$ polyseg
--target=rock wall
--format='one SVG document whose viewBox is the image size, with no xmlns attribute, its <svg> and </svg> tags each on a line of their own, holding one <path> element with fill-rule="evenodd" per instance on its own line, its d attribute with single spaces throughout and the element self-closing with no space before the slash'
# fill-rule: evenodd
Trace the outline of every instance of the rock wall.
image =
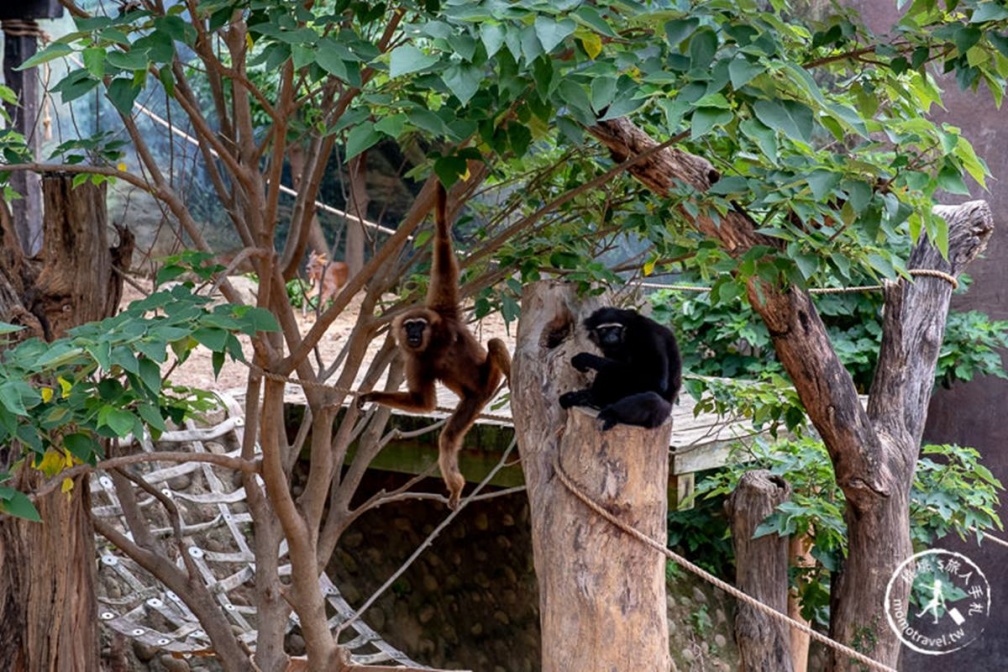
<svg viewBox="0 0 1008 672">
<path fill-rule="evenodd" d="M 531 672 L 539 670 L 540 645 L 537 585 L 533 569 L 528 500 L 523 492 L 470 504 L 365 615 L 364 620 L 382 634 L 385 639 L 421 663 L 441 668 L 469 669 L 478 672 Z M 328 570 L 352 606 L 361 604 L 392 574 L 448 513 L 442 504 L 412 501 L 389 504 L 362 516 L 343 537 Z M 731 602 L 715 589 L 671 568 L 668 600 L 671 652 L 677 671 L 726 671 L 736 669 L 738 658 L 733 639 Z M 384 488 L 390 490 L 401 483 L 402 476 L 374 472 L 361 487 L 360 497 Z M 428 487 L 440 493 L 441 481 L 431 479 Z"/>
</svg>

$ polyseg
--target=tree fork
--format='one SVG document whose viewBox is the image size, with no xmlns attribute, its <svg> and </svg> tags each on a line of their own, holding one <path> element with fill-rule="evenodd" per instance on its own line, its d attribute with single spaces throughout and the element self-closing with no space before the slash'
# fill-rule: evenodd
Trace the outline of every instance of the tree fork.
<svg viewBox="0 0 1008 672">
<path fill-rule="evenodd" d="M 949 282 L 934 277 L 886 284 L 886 317 L 883 327 L 883 342 L 868 410 L 862 408 L 852 380 L 839 361 L 808 293 L 791 286 L 777 287 L 751 279 L 748 288 L 750 302 L 769 328 L 778 358 L 786 370 L 812 422 L 824 440 L 833 464 L 836 480 L 845 493 L 849 543 L 848 557 L 832 589 L 831 636 L 894 667 L 899 657 L 899 638 L 887 627 L 882 602 L 886 584 L 900 562 L 910 555 L 908 497 L 951 293 Z M 972 202 L 953 207 L 936 206 L 935 211 L 949 222 L 949 261 L 923 237 L 914 247 L 907 268 L 927 268 L 956 275 L 984 248 L 993 228 L 991 212 L 984 202 Z M 703 192 L 718 177 L 708 161 L 679 150 L 666 149 L 628 169 L 637 179 L 663 196 L 679 181 Z M 715 222 L 702 214 L 692 218 L 683 208 L 679 211 L 698 231 L 719 242 L 736 258 L 757 244 L 779 247 L 778 242 L 756 233 L 752 220 L 738 207 Z M 659 144 L 625 118 L 599 122 L 588 130 L 609 148 L 615 160 L 624 161 Z M 831 654 L 829 670 L 858 670 L 858 664 L 839 654 Z"/>
</svg>

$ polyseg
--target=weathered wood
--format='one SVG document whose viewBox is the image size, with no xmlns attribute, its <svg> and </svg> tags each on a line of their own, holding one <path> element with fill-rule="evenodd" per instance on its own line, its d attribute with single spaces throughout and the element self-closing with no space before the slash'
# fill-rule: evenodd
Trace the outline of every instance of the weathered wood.
<svg viewBox="0 0 1008 672">
<path fill-rule="evenodd" d="M 569 672 L 573 670 L 624 670 L 666 672 L 670 666 L 665 588 L 665 558 L 595 515 L 560 482 L 554 468 L 556 460 L 581 490 L 623 521 L 655 539 L 666 539 L 669 424 L 652 430 L 622 426 L 600 433 L 593 415 L 582 409 L 562 410 L 557 401 L 561 393 L 585 385 L 585 378 L 568 364 L 573 354 L 591 347 L 579 324 L 598 304 L 597 298 L 580 302 L 572 286 L 552 281 L 525 286 L 511 378 L 512 408 L 531 507 L 534 560 L 539 585 L 544 672 Z"/>
<path fill-rule="evenodd" d="M 58 491 L 35 501 L 44 522 L 32 523 L 0 515 L 0 643 L 0 669 L 15 672 L 97 672 L 99 643 L 97 621 L 95 548 L 89 515 L 90 501 L 87 476 L 76 478 L 70 497 Z M 33 323 L 39 335 L 54 339 L 74 325 L 112 315 L 123 280 L 111 270 L 112 251 L 108 250 L 104 190 L 88 183 L 72 190 L 69 175 L 47 175 L 43 181 L 46 198 L 45 243 L 41 265 L 24 258 L 3 207 L 0 212 L 0 320 Z M 15 486 L 27 492 L 40 482 L 41 473 L 24 467 L 13 468 L 21 453 L 6 445 L 0 446 L 0 468 L 15 472 Z M 128 245 L 131 237 L 124 233 L 120 245 Z M 124 257 L 126 248 L 121 246 L 117 256 Z"/>
<path fill-rule="evenodd" d="M 886 624 L 878 596 L 884 595 L 890 577 L 912 552 L 909 530 L 909 496 L 934 379 L 934 372 L 944 332 L 952 289 L 950 283 L 940 278 L 917 277 L 911 282 L 886 283 L 882 346 L 875 375 L 870 391 L 867 414 L 879 446 L 873 457 L 877 471 L 894 484 L 887 496 L 874 493 L 865 499 L 849 500 L 845 513 L 848 530 L 848 553 L 832 587 L 830 635 L 841 641 L 858 643 L 878 660 L 896 664 L 901 646 L 898 638 Z M 985 202 L 975 201 L 953 207 L 939 206 L 934 210 L 945 218 L 949 227 L 949 259 L 945 260 L 938 249 L 924 239 L 914 246 L 907 265 L 908 269 L 936 269 L 956 276 L 982 251 L 993 230 L 993 217 Z M 857 665 L 845 659 L 833 657 L 827 670 L 858 670 Z M 894 582 L 892 598 L 906 601 L 909 587 L 905 582 Z"/>
<path fill-rule="evenodd" d="M 888 287 L 883 344 L 869 408 L 863 410 L 850 376 L 839 361 L 808 293 L 793 287 L 775 287 L 753 277 L 748 286 L 749 301 L 767 325 L 778 358 L 788 374 L 811 420 L 828 448 L 837 482 L 845 493 L 849 548 L 847 559 L 832 586 L 831 635 L 886 664 L 895 666 L 901 649 L 897 635 L 887 626 L 880 597 L 897 565 L 909 555 L 908 497 L 950 293 L 946 281 L 927 277 Z M 909 267 L 944 270 L 956 275 L 983 247 L 992 230 L 991 215 L 985 205 L 974 203 L 943 211 L 950 224 L 949 263 L 924 240 L 912 251 Z M 704 191 L 715 177 L 707 160 L 668 148 L 631 167 L 629 172 L 662 195 L 680 181 Z M 733 257 L 742 255 L 755 244 L 777 244 L 759 235 L 746 215 L 738 207 L 722 217 L 716 226 L 704 213 L 694 216 L 682 209 L 681 213 L 697 230 L 718 241 Z M 590 131 L 621 161 L 656 148 L 657 143 L 625 119 L 597 123 Z M 859 664 L 837 653 L 831 656 L 829 670 L 857 670 Z"/>
<path fill-rule="evenodd" d="M 736 586 L 750 596 L 782 613 L 787 613 L 788 571 L 788 538 L 773 534 L 753 539 L 756 529 L 775 508 L 790 497 L 790 485 L 783 479 L 763 469 L 745 473 L 724 506 L 729 516 L 736 561 Z M 793 666 L 788 626 L 779 620 L 774 619 L 743 602 L 738 602 L 735 622 L 735 630 L 740 656 L 740 672 L 792 672 Z"/>
<path fill-rule="evenodd" d="M 105 203 L 106 183 L 96 186 L 88 181 L 73 188 L 73 176 L 69 174 L 46 174 L 43 180 L 43 194 L 46 228 L 42 253 L 43 265 L 36 282 L 37 307 L 46 317 L 48 331 L 51 338 L 58 338 L 74 325 L 105 318 L 114 313 L 118 305 L 108 305 L 110 277 L 114 278 L 108 241 L 108 223 Z"/>
</svg>

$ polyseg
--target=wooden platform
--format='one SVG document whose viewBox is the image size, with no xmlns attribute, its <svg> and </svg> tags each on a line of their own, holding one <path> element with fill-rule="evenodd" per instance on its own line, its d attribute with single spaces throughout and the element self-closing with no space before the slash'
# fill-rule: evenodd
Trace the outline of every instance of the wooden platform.
<svg viewBox="0 0 1008 672">
<path fill-rule="evenodd" d="M 747 423 L 727 420 L 711 413 L 694 414 L 695 401 L 684 391 L 673 410 L 670 449 L 670 505 L 688 509 L 692 505 L 688 498 L 693 492 L 696 473 L 723 466 L 728 463 L 732 446 L 741 440 L 750 439 L 760 433 Z M 468 434 L 459 461 L 461 471 L 469 482 L 479 482 L 489 474 L 513 438 L 513 423 L 508 399 L 509 391 L 505 389 L 489 404 Z M 437 463 L 437 431 L 419 438 L 394 442 L 384 448 L 371 464 L 371 468 L 418 475 Z M 414 414 L 393 410 L 393 421 L 401 430 L 415 430 L 447 417 L 457 404 L 459 398 L 439 384 L 437 391 L 437 410 L 424 414 Z M 513 487 L 525 483 L 519 462 L 500 470 L 490 484 L 502 487 Z M 285 392 L 285 402 L 295 406 L 306 404 L 302 389 L 294 384 L 287 384 Z M 242 397 L 245 390 L 233 390 L 229 393 L 236 397 Z"/>
</svg>

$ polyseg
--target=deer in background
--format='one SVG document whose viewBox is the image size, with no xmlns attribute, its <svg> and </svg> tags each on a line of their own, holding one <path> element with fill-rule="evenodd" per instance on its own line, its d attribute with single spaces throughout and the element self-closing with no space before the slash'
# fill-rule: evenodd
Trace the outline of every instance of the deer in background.
<svg viewBox="0 0 1008 672">
<path fill-rule="evenodd" d="M 309 255 L 309 259 L 306 268 L 307 279 L 311 286 L 308 292 L 306 292 L 302 304 L 302 315 L 306 317 L 310 302 L 316 308 L 321 309 L 329 299 L 333 298 L 346 283 L 348 279 L 349 271 L 347 264 L 340 261 L 329 261 L 326 254 L 312 250 Z M 313 301 L 313 297 L 317 297 L 317 301 Z"/>
</svg>

